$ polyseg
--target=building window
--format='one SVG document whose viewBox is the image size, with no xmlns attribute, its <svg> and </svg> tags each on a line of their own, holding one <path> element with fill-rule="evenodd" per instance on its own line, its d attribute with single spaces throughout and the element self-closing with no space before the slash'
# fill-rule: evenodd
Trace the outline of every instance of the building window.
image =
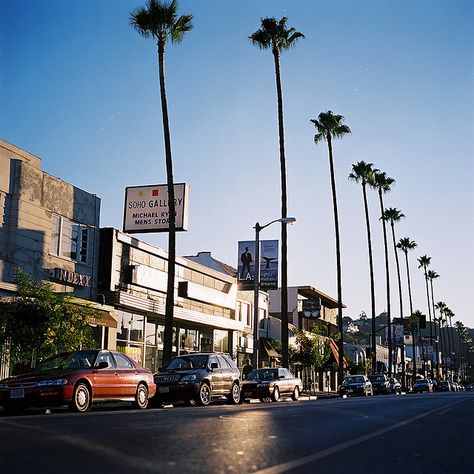
<svg viewBox="0 0 474 474">
<path fill-rule="evenodd" d="M 89 227 L 85 225 L 74 222 L 62 216 L 53 214 L 52 221 L 51 241 L 50 250 L 51 254 L 60 256 L 81 263 L 87 263 L 88 259 L 89 235 Z"/>
</svg>

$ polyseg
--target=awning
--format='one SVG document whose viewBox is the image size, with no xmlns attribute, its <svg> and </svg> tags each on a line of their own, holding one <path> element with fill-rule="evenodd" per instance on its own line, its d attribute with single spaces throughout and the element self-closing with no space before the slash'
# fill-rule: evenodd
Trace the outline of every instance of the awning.
<svg viewBox="0 0 474 474">
<path fill-rule="evenodd" d="M 333 339 L 329 339 L 329 344 L 333 355 L 335 359 L 337 364 L 339 365 L 339 349 L 337 343 Z M 345 357 L 343 357 L 343 367 L 347 369 L 348 365 Z"/>
<path fill-rule="evenodd" d="M 268 356 L 269 357 L 278 358 L 282 357 L 281 356 L 273 347 L 269 339 L 265 338 L 260 338 L 259 340 L 261 345 L 261 349 L 265 351 Z"/>
<path fill-rule="evenodd" d="M 90 323 L 111 328 L 117 328 L 117 322 L 110 313 L 109 313 L 105 311 L 96 311 L 96 316 L 90 318 Z"/>
</svg>

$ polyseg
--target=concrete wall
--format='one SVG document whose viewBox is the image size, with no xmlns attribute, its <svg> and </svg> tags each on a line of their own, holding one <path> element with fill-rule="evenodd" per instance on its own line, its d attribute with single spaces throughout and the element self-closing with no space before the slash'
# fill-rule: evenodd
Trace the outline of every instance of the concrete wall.
<svg viewBox="0 0 474 474">
<path fill-rule="evenodd" d="M 71 292 L 76 296 L 88 299 L 95 299 L 95 289 L 97 285 L 98 246 L 99 236 L 98 232 L 100 209 L 100 199 L 96 196 L 79 189 L 41 170 L 41 159 L 15 146 L 0 140 L 0 294 L 7 294 L 13 291 L 15 268 L 20 267 L 30 273 L 33 278 L 45 280 L 49 279 L 49 270 L 56 267 L 92 277 L 91 287 L 72 286 L 67 284 L 53 284 L 54 291 Z M 66 258 L 52 255 L 50 251 L 53 213 L 67 218 L 75 222 L 89 226 L 89 250 L 87 263 L 78 263 Z"/>
</svg>

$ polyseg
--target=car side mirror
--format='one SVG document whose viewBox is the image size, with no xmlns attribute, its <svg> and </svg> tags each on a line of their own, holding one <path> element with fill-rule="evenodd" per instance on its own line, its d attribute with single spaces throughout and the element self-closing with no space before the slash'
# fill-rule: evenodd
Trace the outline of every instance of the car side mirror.
<svg viewBox="0 0 474 474">
<path fill-rule="evenodd" d="M 212 364 L 211 362 L 211 371 L 213 371 L 213 370 L 218 368 L 219 367 L 217 362 L 213 362 Z"/>
<path fill-rule="evenodd" d="M 99 370 L 107 368 L 109 365 L 110 364 L 106 361 L 102 361 L 98 363 L 99 364 L 95 366 L 95 369 Z"/>
</svg>

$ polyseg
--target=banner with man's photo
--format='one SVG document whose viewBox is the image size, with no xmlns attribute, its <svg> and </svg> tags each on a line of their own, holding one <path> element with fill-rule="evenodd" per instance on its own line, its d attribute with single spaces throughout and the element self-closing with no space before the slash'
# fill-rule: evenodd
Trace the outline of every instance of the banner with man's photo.
<svg viewBox="0 0 474 474">
<path fill-rule="evenodd" d="M 259 281 L 261 290 L 278 289 L 278 240 L 265 240 L 260 242 L 260 276 Z M 254 290 L 255 261 L 255 241 L 238 241 L 238 285 L 240 290 Z"/>
</svg>

